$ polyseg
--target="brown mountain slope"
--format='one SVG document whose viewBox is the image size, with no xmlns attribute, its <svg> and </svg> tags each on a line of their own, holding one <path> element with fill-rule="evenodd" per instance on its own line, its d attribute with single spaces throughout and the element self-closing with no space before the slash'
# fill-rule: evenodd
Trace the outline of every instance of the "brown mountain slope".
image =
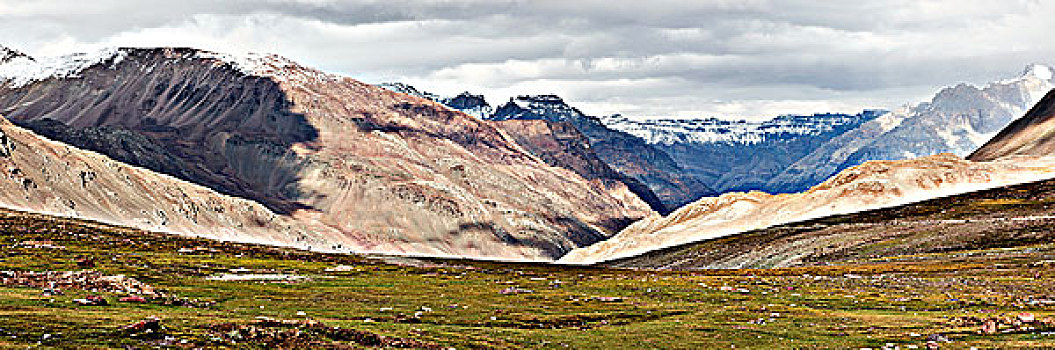
<svg viewBox="0 0 1055 350">
<path fill-rule="evenodd" d="M 941 257 L 963 259 L 995 254 L 979 250 L 1019 247 L 1027 251 L 1036 249 L 1037 245 L 1050 244 L 1055 237 L 1055 217 L 1051 214 L 1055 203 L 1055 179 L 968 193 L 889 208 L 799 222 L 668 248 L 605 263 L 612 267 L 680 270 L 726 268 L 764 268 L 894 262 L 949 264 Z M 997 271 L 998 266 L 986 266 Z"/>
<path fill-rule="evenodd" d="M 727 193 L 717 197 L 704 198 L 664 217 L 654 216 L 636 222 L 608 240 L 575 250 L 561 258 L 562 263 L 592 263 L 634 256 L 662 248 L 731 235 L 781 224 L 904 204 L 939 197 L 1055 177 L 1055 158 L 1019 156 L 992 162 L 970 162 L 949 153 L 909 160 L 885 161 L 871 161 L 844 171 L 805 192 L 775 195 L 760 192 L 738 193 Z"/>
<path fill-rule="evenodd" d="M 636 179 L 622 174 L 612 168 L 595 153 L 589 140 L 571 124 L 563 122 L 553 122 L 542 120 L 506 120 L 492 122 L 512 137 L 518 144 L 550 165 L 571 170 L 586 179 L 594 182 L 613 193 L 621 193 L 625 196 L 640 198 L 655 210 L 664 210 L 664 204 L 646 185 Z M 625 225 L 615 228 L 620 231 Z"/>
<path fill-rule="evenodd" d="M 1024 116 L 1016 120 L 1002 130 L 994 137 L 966 158 L 975 161 L 989 161 L 1011 155 L 1048 155 L 1055 154 L 1055 90 L 1052 90 L 1029 110 Z"/>
<path fill-rule="evenodd" d="M 652 212 L 642 200 L 596 186 L 573 172 L 544 164 L 490 124 L 426 100 L 396 93 L 299 65 L 277 56 L 232 57 L 191 49 L 122 49 L 71 74 L 52 75 L 27 81 L 13 80 L 0 89 L 0 109 L 13 120 L 68 143 L 102 152 L 122 161 L 141 166 L 213 188 L 220 192 L 259 201 L 277 212 L 316 223 L 348 239 L 347 248 L 357 251 L 520 259 L 550 259 L 614 233 L 613 224 L 642 217 Z"/>
<path fill-rule="evenodd" d="M 207 238 L 248 242 L 258 242 L 324 250 L 340 244 L 344 238 L 322 228 L 310 228 L 311 224 L 276 214 L 259 204 L 245 199 L 222 195 L 205 187 L 118 162 L 101 154 L 85 151 L 40 137 L 0 117 L 0 166 L 4 170 L 0 180 L 0 204 L 5 207 L 36 212 L 89 219 L 125 225 L 148 230 L 197 234 Z"/>
</svg>

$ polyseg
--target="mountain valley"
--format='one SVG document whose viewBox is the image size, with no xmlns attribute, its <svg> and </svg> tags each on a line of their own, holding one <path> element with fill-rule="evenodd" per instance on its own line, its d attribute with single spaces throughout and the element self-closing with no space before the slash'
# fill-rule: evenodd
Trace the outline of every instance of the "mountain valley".
<svg viewBox="0 0 1055 350">
<path fill-rule="evenodd" d="M 876 348 L 1052 346 L 1045 334 L 1055 330 L 1051 276 L 1055 159 L 1051 124 L 1055 95 L 1041 65 L 1030 66 L 1022 76 L 978 88 L 962 85 L 943 90 L 929 102 L 904 110 L 781 116 L 768 121 L 656 120 L 588 116 L 555 95 L 525 95 L 496 106 L 469 92 L 446 98 L 403 84 L 372 85 L 316 70 L 275 55 L 230 55 L 186 48 L 125 48 L 39 59 L 8 49 L 0 50 L 0 206 L 0 335 L 0 347 L 377 348 L 728 348 L 737 347 Z"/>
</svg>

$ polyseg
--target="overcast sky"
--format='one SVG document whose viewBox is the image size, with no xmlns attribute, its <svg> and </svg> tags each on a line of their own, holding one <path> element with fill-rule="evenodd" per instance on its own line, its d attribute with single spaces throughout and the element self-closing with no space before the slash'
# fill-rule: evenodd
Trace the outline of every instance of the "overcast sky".
<svg viewBox="0 0 1055 350">
<path fill-rule="evenodd" d="M 634 1 L 499 1 L 368 1 L 274 0 L 270 1 L 0 0 L 0 43 L 36 56 L 58 55 L 110 46 L 189 46 L 224 52 L 270 52 L 367 82 L 402 81 L 436 93 L 453 94 L 466 90 L 484 94 L 496 105 L 516 94 L 556 93 L 592 115 L 619 113 L 630 116 L 765 118 L 781 114 L 835 111 L 853 112 L 872 107 L 894 107 L 927 99 L 940 87 L 962 82 L 979 84 L 1016 75 L 1029 63 L 1055 63 L 1055 1 L 931 1 L 909 0 L 838 1 Z"/>
</svg>

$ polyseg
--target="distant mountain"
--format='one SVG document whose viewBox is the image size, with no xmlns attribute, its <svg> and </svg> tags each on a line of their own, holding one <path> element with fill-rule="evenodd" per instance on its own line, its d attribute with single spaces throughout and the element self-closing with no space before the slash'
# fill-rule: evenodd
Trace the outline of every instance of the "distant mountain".
<svg viewBox="0 0 1055 350">
<path fill-rule="evenodd" d="M 183 211 L 222 210 L 218 217 L 260 218 L 261 231 L 247 231 L 241 239 L 282 245 L 295 237 L 284 221 L 305 227 L 326 250 L 548 261 L 571 249 L 605 239 L 625 223 L 653 213 L 647 204 L 618 184 L 610 185 L 546 163 L 492 124 L 425 99 L 397 93 L 304 66 L 275 55 L 234 56 L 187 48 L 145 48 L 141 49 L 111 49 L 59 57 L 34 58 L 9 54 L 0 67 L 0 111 L 16 124 L 75 147 L 98 152 L 125 163 L 179 179 L 246 203 L 231 207 L 206 203 L 180 207 Z M 148 188 L 137 194 L 132 184 L 95 184 L 116 197 L 113 218 L 126 225 L 137 216 L 120 211 L 137 211 L 152 198 Z M 73 201 L 75 208 L 91 208 L 57 187 L 48 201 Z M 54 181 L 66 171 L 61 159 L 53 162 L 63 173 L 45 169 L 35 183 Z M 211 228 L 189 225 L 174 232 L 209 236 Z M 118 174 L 99 178 L 108 181 L 128 181 Z M 45 149 L 22 148 L 29 152 L 53 152 Z M 172 210 L 165 209 L 164 217 L 174 220 Z M 105 194 L 85 199 L 106 201 Z M 14 200 L 0 205 L 23 205 Z M 54 186 L 67 186 L 65 178 Z M 121 201 L 140 203 L 126 207 Z"/>
<path fill-rule="evenodd" d="M 487 119 L 493 113 L 493 109 L 482 95 L 475 95 L 468 92 L 464 92 L 452 97 L 444 97 L 428 92 L 419 90 L 413 86 L 402 83 L 383 83 L 378 86 L 392 91 L 411 95 L 431 100 L 480 119 Z"/>
<path fill-rule="evenodd" d="M 789 191 L 803 191 L 844 169 L 872 160 L 885 160 L 904 159 L 947 152 L 962 156 L 966 156 L 985 143 L 999 131 L 1025 112 L 1055 86 L 1051 67 L 1033 64 L 1027 67 L 1019 77 L 990 83 L 983 88 L 963 84 L 943 89 L 929 102 L 895 111 L 877 118 L 832 139 L 786 169 L 766 185 L 771 188 L 780 188 Z"/>
<path fill-rule="evenodd" d="M 968 157 L 969 160 L 978 161 L 990 161 L 1005 157 L 1017 155 L 1034 155 L 1038 156 L 1055 155 L 1055 90 L 1052 90 L 1043 98 L 1027 113 L 1023 117 L 1016 120 Z"/>
<path fill-rule="evenodd" d="M 433 100 L 448 107 L 492 122 L 508 133 L 530 152 L 538 156 L 548 164 L 572 170 L 587 179 L 602 179 L 602 182 L 617 181 L 621 182 L 633 193 L 650 205 L 653 210 L 664 213 L 674 209 L 657 197 L 653 190 L 639 180 L 614 170 L 597 155 L 589 140 L 573 125 L 563 121 L 547 120 L 543 118 L 493 120 L 493 110 L 483 96 L 475 95 L 465 92 L 454 97 L 444 97 L 424 91 L 403 83 L 384 83 L 377 85 L 392 91 Z"/>
<path fill-rule="evenodd" d="M 638 197 L 658 212 L 664 212 L 666 206 L 646 185 L 613 169 L 594 152 L 589 140 L 571 124 L 563 122 L 553 122 L 542 120 L 506 120 L 494 122 L 496 126 L 510 135 L 519 144 L 550 165 L 571 170 L 588 180 L 601 182 L 599 184 L 613 193 L 628 191 L 625 196 Z M 608 227 L 617 231 L 631 223 L 614 223 Z"/>
<path fill-rule="evenodd" d="M 837 114 L 792 115 L 782 116 L 762 122 L 732 121 L 713 118 L 703 119 L 672 119 L 634 120 L 618 116 L 602 118 L 602 122 L 611 128 L 635 135 L 671 155 L 678 164 L 719 192 L 762 190 L 771 193 L 785 193 L 795 190 L 776 186 L 770 186 L 769 181 L 788 167 L 831 139 L 874 119 L 887 112 L 883 111 L 867 111 L 855 115 Z"/>
<path fill-rule="evenodd" d="M 537 95 L 535 96 L 519 96 L 498 107 L 489 119 L 498 121 L 511 120 L 543 120 L 553 122 L 564 122 L 573 125 L 588 138 L 592 149 L 606 163 L 621 173 L 637 179 L 649 187 L 660 199 L 669 211 L 699 198 L 716 193 L 699 179 L 686 172 L 678 163 L 662 150 L 633 135 L 607 127 L 596 117 L 586 115 L 563 101 L 560 97 L 553 95 Z"/>
<path fill-rule="evenodd" d="M 899 205 L 933 198 L 1027 182 L 1055 178 L 1055 157 L 1036 157 L 1026 156 L 1006 158 L 991 162 L 970 162 L 951 154 L 942 154 L 910 160 L 872 161 L 846 170 L 805 192 L 792 194 L 773 195 L 761 192 L 736 192 L 703 199 L 683 207 L 665 217 L 655 216 L 634 223 L 610 239 L 570 252 L 558 261 L 565 263 L 586 264 L 625 258 L 668 247 L 731 235 L 781 224 Z"/>
</svg>

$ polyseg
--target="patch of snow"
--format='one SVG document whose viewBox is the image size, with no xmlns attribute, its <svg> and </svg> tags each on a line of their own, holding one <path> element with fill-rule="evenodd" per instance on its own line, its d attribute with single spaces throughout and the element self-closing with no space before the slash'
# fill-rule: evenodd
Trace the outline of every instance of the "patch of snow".
<svg viewBox="0 0 1055 350">
<path fill-rule="evenodd" d="M 1053 71 L 1051 67 L 1045 65 L 1035 64 L 1031 64 L 1026 72 L 1040 79 L 1045 80 L 1051 80 L 1053 77 Z"/>
<path fill-rule="evenodd" d="M 1055 70 L 1049 66 L 1041 64 L 1029 64 L 1018 77 L 1001 80 L 996 83 L 1001 84 L 1012 84 L 1014 83 L 1032 79 L 1047 80 L 1052 80 L 1055 76 Z"/>
<path fill-rule="evenodd" d="M 879 117 L 875 119 L 878 122 L 883 133 L 889 132 L 898 126 L 904 121 L 905 117 L 902 113 L 889 113 Z"/>
<path fill-rule="evenodd" d="M 833 114 L 816 114 L 809 116 L 786 115 L 762 122 L 736 121 L 713 118 L 697 119 L 670 119 L 632 120 L 619 116 L 603 117 L 602 122 L 612 129 L 619 130 L 641 138 L 652 144 L 701 143 L 715 143 L 719 142 L 749 144 L 754 144 L 773 139 L 785 139 L 803 136 L 811 136 L 833 131 L 839 128 L 853 126 L 885 113 L 880 111 L 868 111 L 857 115 Z"/>
<path fill-rule="evenodd" d="M 955 135 L 948 129 L 939 129 L 935 131 L 944 141 L 948 149 L 953 149 L 957 148 L 957 145 L 959 141 L 959 137 Z"/>
<path fill-rule="evenodd" d="M 127 51 L 116 48 L 107 48 L 87 53 L 78 53 L 56 57 L 48 57 L 37 60 L 26 56 L 13 56 L 7 61 L 0 64 L 0 80 L 10 86 L 16 88 L 24 86 L 35 81 L 45 80 L 51 78 L 77 78 L 82 71 L 90 67 L 100 64 L 108 63 L 111 69 L 121 62 L 127 55 Z"/>
<path fill-rule="evenodd" d="M 976 130 L 972 127 L 969 126 L 964 129 L 966 133 L 965 137 L 966 136 L 971 142 L 974 146 L 974 148 L 980 147 L 997 135 L 1000 132 L 998 131 L 983 133 Z M 973 151 L 973 149 L 969 151 Z"/>
<path fill-rule="evenodd" d="M 199 51 L 195 54 L 195 58 L 216 60 L 228 63 L 236 69 L 245 75 L 271 78 L 279 82 L 285 82 L 295 87 L 303 87 L 310 83 L 341 79 L 342 77 L 302 66 L 287 58 L 273 54 L 247 53 L 240 54 L 220 53 L 205 51 Z"/>
</svg>

